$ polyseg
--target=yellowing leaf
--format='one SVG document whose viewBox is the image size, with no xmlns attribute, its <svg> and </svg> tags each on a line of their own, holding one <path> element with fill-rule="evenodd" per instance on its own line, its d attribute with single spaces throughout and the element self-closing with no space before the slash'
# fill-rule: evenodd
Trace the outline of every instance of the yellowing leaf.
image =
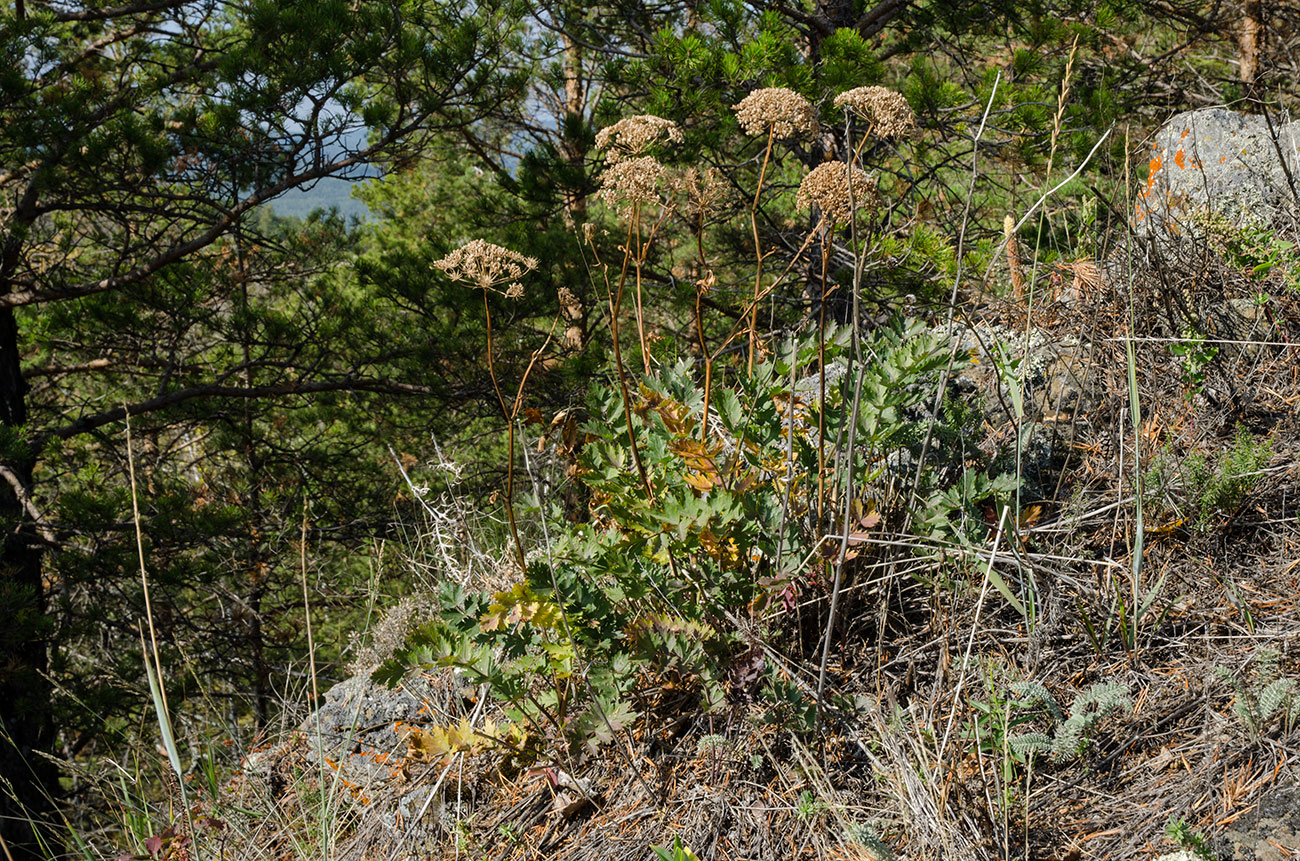
<svg viewBox="0 0 1300 861">
<path fill-rule="evenodd" d="M 408 729 L 406 738 L 407 746 L 407 758 L 416 762 L 437 762 L 445 759 L 455 752 L 450 743 L 446 732 L 443 728 L 435 726 L 427 728 L 412 727 Z"/>
<path fill-rule="evenodd" d="M 557 631 L 563 627 L 563 615 L 558 605 L 535 594 L 527 583 L 521 582 L 508 590 L 495 594 L 486 614 L 479 620 L 483 631 L 495 631 L 519 623 L 530 623 L 540 628 Z"/>
</svg>

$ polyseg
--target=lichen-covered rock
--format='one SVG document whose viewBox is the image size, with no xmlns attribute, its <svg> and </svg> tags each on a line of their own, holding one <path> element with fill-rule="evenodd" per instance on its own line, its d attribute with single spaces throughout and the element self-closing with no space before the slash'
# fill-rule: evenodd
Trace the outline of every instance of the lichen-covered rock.
<svg viewBox="0 0 1300 861">
<path fill-rule="evenodd" d="M 1236 861 L 1282 861 L 1296 857 L 1300 852 L 1300 787 L 1288 785 L 1274 788 L 1261 798 L 1250 813 L 1235 822 L 1218 839 L 1219 857 Z"/>
<path fill-rule="evenodd" d="M 1231 225 L 1254 225 L 1270 227 L 1286 220 L 1299 209 L 1290 179 L 1300 182 L 1300 122 L 1274 123 L 1275 141 L 1265 117 L 1238 113 L 1221 107 L 1184 112 L 1172 117 L 1157 134 L 1150 157 L 1148 177 L 1139 192 L 1134 214 L 1136 232 L 1153 238 L 1182 237 L 1202 232 L 1196 228 L 1208 218 L 1219 218 Z M 1285 156 L 1290 180 L 1281 158 Z"/>
<path fill-rule="evenodd" d="M 427 677 L 416 676 L 394 690 L 358 675 L 329 689 L 320 708 L 282 742 L 247 755 L 240 774 L 226 787 L 227 801 L 246 809 L 275 810 L 314 809 L 324 802 L 333 813 L 336 843 L 330 856 L 341 861 L 367 861 L 371 859 L 414 859 L 436 857 L 453 828 L 456 810 L 475 801 L 480 767 L 472 761 L 454 769 L 441 762 L 429 762 L 411 758 L 405 730 L 450 722 L 448 696 L 456 693 L 446 685 L 431 685 Z M 292 838 L 268 826 L 266 854 L 275 857 Z"/>
</svg>

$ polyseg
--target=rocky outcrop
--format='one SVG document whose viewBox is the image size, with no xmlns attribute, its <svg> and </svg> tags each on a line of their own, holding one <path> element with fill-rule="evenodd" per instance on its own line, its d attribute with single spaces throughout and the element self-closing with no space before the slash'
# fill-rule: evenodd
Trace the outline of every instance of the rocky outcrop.
<svg viewBox="0 0 1300 861">
<path fill-rule="evenodd" d="M 329 689 L 321 706 L 293 733 L 279 743 L 246 756 L 240 773 L 227 788 L 228 801 L 250 809 L 312 809 L 324 800 L 336 811 L 337 825 L 346 825 L 347 837 L 334 846 L 331 857 L 338 859 L 409 859 L 437 857 L 453 828 L 456 806 L 472 802 L 479 788 L 464 776 L 480 774 L 472 764 L 460 770 L 410 756 L 404 729 L 438 723 L 435 716 L 446 709 L 449 691 L 431 689 L 427 678 L 417 676 L 396 690 L 377 684 L 360 674 Z M 275 854 L 286 835 L 266 828 L 269 854 Z"/>
<path fill-rule="evenodd" d="M 1282 861 L 1300 856 L 1300 786 L 1284 785 L 1275 788 L 1263 795 L 1251 811 L 1228 827 L 1219 840 L 1220 857 L 1234 861 Z"/>
<path fill-rule="evenodd" d="M 1261 116 L 1244 114 L 1221 108 L 1211 108 L 1181 113 L 1171 118 L 1157 134 L 1150 155 L 1148 179 L 1139 191 L 1133 219 L 1139 235 L 1157 238 L 1196 235 L 1208 215 L 1236 226 L 1253 225 L 1267 227 L 1291 223 L 1300 213 L 1300 122 L 1284 123 Z"/>
</svg>

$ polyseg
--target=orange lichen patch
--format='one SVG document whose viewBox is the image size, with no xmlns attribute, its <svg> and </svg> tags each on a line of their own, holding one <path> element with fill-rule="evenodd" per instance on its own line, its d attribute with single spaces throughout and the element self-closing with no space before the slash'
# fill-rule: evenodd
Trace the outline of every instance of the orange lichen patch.
<svg viewBox="0 0 1300 861">
<path fill-rule="evenodd" d="M 1154 184 L 1156 176 L 1163 164 L 1162 156 L 1156 155 L 1150 162 L 1147 186 L 1149 190 Z"/>
<path fill-rule="evenodd" d="M 1185 151 L 1180 147 L 1176 152 L 1174 160 L 1177 166 L 1181 169 L 1185 169 L 1186 165 L 1186 158 Z"/>
<path fill-rule="evenodd" d="M 1185 128 L 1181 135 L 1180 134 L 1180 139 L 1186 138 L 1190 132 L 1190 128 Z"/>
</svg>

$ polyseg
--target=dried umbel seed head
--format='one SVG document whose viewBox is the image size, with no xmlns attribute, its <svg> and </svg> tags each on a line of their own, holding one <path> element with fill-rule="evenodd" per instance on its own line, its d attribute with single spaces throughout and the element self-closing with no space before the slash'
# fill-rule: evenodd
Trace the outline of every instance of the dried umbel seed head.
<svg viewBox="0 0 1300 861">
<path fill-rule="evenodd" d="M 605 203 L 626 216 L 638 204 L 657 201 L 664 174 L 663 165 L 651 156 L 641 156 L 616 163 L 608 167 L 602 176 L 600 194 Z"/>
<path fill-rule="evenodd" d="M 812 134 L 817 128 L 817 112 L 808 100 L 792 90 L 784 88 L 766 88 L 753 91 L 733 107 L 736 112 L 738 121 L 745 133 L 751 136 L 766 135 L 770 127 L 775 138 L 786 139 L 801 134 Z"/>
<path fill-rule="evenodd" d="M 518 279 L 538 266 L 537 260 L 480 239 L 476 239 L 451 252 L 443 258 L 433 263 L 434 267 L 445 273 L 450 280 L 467 282 L 480 289 L 501 292 L 512 299 L 523 295 L 523 288 Z M 501 284 L 508 284 L 505 290 L 498 289 Z"/>
<path fill-rule="evenodd" d="M 645 114 L 625 118 L 601 130 L 596 137 L 597 149 L 607 151 L 607 162 L 612 165 L 629 157 L 641 156 L 652 145 L 660 142 L 681 143 L 683 139 L 680 129 L 675 122 L 653 115 Z"/>
<path fill-rule="evenodd" d="M 801 209 L 809 209 L 815 204 L 829 220 L 835 223 L 844 224 L 850 221 L 854 209 L 875 209 L 879 203 L 879 196 L 875 182 L 863 171 L 855 167 L 850 174 L 848 165 L 842 162 L 835 161 L 821 164 L 808 173 L 802 182 L 796 196 L 796 205 Z M 850 195 L 850 175 L 853 187 Z"/>
<path fill-rule="evenodd" d="M 730 187 L 721 173 L 713 167 L 702 170 L 692 167 L 682 172 L 674 182 L 675 190 L 681 197 L 681 212 L 692 220 L 702 218 L 707 219 L 718 211 L 729 195 Z"/>
<path fill-rule="evenodd" d="M 916 127 L 915 115 L 906 99 L 898 92 L 879 86 L 868 86 L 853 89 L 840 94 L 834 100 L 834 106 L 841 108 L 846 108 L 869 122 L 875 135 L 883 139 L 896 138 Z"/>
</svg>

